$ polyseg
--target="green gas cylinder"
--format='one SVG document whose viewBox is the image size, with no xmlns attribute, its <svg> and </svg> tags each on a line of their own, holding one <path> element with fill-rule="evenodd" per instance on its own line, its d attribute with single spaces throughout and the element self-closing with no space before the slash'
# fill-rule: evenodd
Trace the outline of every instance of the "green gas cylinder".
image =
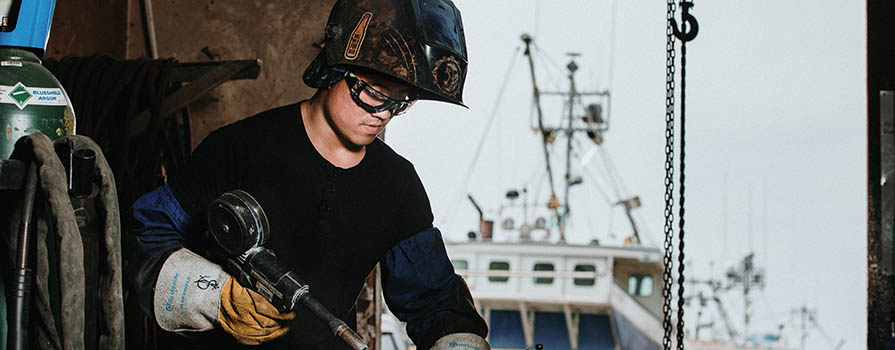
<svg viewBox="0 0 895 350">
<path fill-rule="evenodd" d="M 31 51 L 13 47 L 0 47 L 0 159 L 8 159 L 16 142 L 20 137 L 37 132 L 43 133 L 52 140 L 67 135 L 73 135 L 75 131 L 75 115 L 67 94 L 59 82 L 41 63 L 40 59 Z"/>
</svg>

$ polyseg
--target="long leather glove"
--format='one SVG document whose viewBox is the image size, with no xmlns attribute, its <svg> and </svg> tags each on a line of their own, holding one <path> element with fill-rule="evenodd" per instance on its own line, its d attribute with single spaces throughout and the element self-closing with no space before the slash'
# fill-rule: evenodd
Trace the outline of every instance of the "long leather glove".
<svg viewBox="0 0 895 350">
<path fill-rule="evenodd" d="M 282 322 L 294 318 L 294 313 L 281 314 L 268 301 L 258 294 L 241 286 L 219 266 L 186 249 L 179 249 L 168 257 L 159 273 L 154 290 L 154 308 L 156 320 L 162 329 L 180 334 L 208 331 L 218 324 L 241 343 L 249 345 L 256 345 L 276 338 L 288 332 L 289 328 Z"/>
<path fill-rule="evenodd" d="M 267 300 L 259 294 L 242 286 L 231 277 L 225 284 L 221 293 L 221 303 L 219 319 L 219 323 L 223 329 L 235 337 L 240 343 L 248 345 L 257 345 L 281 336 L 288 332 L 289 327 L 283 325 L 283 321 L 287 321 L 296 317 L 294 312 L 282 314 Z"/>
</svg>

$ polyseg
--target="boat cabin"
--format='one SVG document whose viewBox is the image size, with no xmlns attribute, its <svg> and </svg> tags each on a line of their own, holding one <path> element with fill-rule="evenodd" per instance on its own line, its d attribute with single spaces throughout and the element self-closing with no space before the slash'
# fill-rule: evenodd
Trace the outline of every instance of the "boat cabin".
<svg viewBox="0 0 895 350">
<path fill-rule="evenodd" d="M 661 327 L 662 291 L 662 254 L 658 249 L 635 246 L 615 247 L 527 242 L 513 242 L 470 241 L 466 242 L 446 242 L 448 252 L 457 273 L 463 277 L 469 285 L 476 304 L 490 326 L 489 342 L 493 349 L 534 349 L 534 344 L 543 344 L 545 349 L 659 349 L 663 332 Z"/>
</svg>

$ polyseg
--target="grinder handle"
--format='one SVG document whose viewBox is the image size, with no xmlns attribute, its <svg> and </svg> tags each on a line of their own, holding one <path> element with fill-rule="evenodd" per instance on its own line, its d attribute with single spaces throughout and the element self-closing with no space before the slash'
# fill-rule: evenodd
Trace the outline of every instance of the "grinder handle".
<svg viewBox="0 0 895 350">
<path fill-rule="evenodd" d="M 238 269 L 237 280 L 242 284 L 249 287 L 259 293 L 269 301 L 281 312 L 291 312 L 299 302 L 303 305 L 330 328 L 334 335 L 339 337 L 354 350 L 367 350 L 368 348 L 359 335 L 352 330 L 341 320 L 332 314 L 310 294 L 308 285 L 293 272 L 282 265 L 271 250 L 264 247 L 255 247 L 243 255 L 244 263 L 240 264 L 232 259 L 227 264 Z"/>
</svg>

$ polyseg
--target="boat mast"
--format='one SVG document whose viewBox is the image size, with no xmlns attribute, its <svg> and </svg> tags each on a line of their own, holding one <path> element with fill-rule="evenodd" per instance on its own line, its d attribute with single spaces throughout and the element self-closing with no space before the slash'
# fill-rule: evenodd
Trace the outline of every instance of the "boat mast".
<svg viewBox="0 0 895 350">
<path fill-rule="evenodd" d="M 576 128 L 574 122 L 575 118 L 574 109 L 581 96 L 602 96 L 608 104 L 609 91 L 585 92 L 577 91 L 573 74 L 578 70 L 578 66 L 574 60 L 580 54 L 574 53 L 568 54 L 572 59 L 566 67 L 569 71 L 569 92 L 541 92 L 537 85 L 531 51 L 532 38 L 524 33 L 521 38 L 526 45 L 525 54 L 528 58 L 533 88 L 533 94 L 537 115 L 537 130 L 541 135 L 542 145 L 550 188 L 551 196 L 548 206 L 553 211 L 559 227 L 559 236 L 558 243 L 565 243 L 567 217 L 570 212 L 569 195 L 571 186 L 581 183 L 581 178 L 573 177 L 571 172 L 573 139 L 575 131 L 584 131 L 598 146 L 602 141 L 602 133 L 607 130 L 607 124 L 600 115 L 601 105 L 588 106 L 594 109 L 593 115 L 584 116 L 586 127 L 580 127 Z M 557 132 L 564 132 L 567 141 L 566 148 L 565 181 L 563 203 L 559 204 L 555 191 L 555 186 L 548 147 Z M 561 120 L 558 127 L 545 127 L 540 98 L 542 94 L 568 96 L 568 120 Z M 626 206 L 638 244 L 639 240 L 639 234 L 630 213 L 631 207 Z M 558 211 L 560 206 L 564 207 L 562 212 Z M 563 122 L 567 123 L 563 127 Z"/>
<path fill-rule="evenodd" d="M 533 95 L 537 111 L 538 121 L 538 130 L 541 134 L 542 145 L 550 188 L 551 198 L 551 204 L 556 201 L 556 194 L 548 148 L 547 133 L 543 123 L 543 114 L 540 102 L 540 94 L 536 80 L 533 61 L 530 48 L 532 38 L 527 34 L 523 34 L 520 39 L 525 43 L 526 47 L 524 53 L 528 58 L 533 88 Z M 550 205 L 555 217 L 560 224 L 560 241 L 564 243 L 563 219 L 558 210 L 558 207 Z"/>
</svg>

